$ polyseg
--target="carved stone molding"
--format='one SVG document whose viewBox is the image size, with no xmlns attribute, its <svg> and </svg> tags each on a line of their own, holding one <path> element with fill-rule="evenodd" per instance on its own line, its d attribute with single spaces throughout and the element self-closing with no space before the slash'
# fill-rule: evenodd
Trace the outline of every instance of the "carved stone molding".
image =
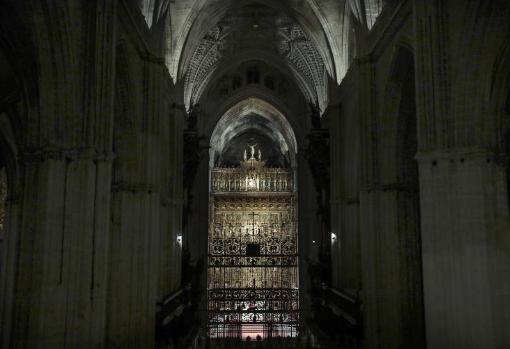
<svg viewBox="0 0 510 349">
<path fill-rule="evenodd" d="M 185 75 L 185 103 L 189 106 L 199 101 L 204 86 L 210 80 L 221 59 L 246 51 L 256 49 L 275 53 L 283 58 L 295 76 L 296 82 L 301 88 L 305 96 L 310 100 L 321 105 L 323 111 L 327 104 L 327 72 L 321 56 L 314 44 L 306 35 L 301 27 L 289 17 L 265 6 L 254 5 L 235 10 L 229 11 L 221 21 L 207 32 L 193 54 Z M 275 40 L 266 40 L 272 36 Z M 259 16 L 262 10 L 264 16 Z"/>
</svg>

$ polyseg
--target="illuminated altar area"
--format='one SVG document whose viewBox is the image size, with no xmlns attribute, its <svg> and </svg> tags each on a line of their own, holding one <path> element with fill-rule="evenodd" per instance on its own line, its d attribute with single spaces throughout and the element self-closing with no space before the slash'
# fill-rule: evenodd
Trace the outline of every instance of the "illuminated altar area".
<svg viewBox="0 0 510 349">
<path fill-rule="evenodd" d="M 268 167 L 262 157 L 262 152 L 253 145 L 249 145 L 239 157 L 242 159 L 237 167 L 214 167 L 211 171 L 211 183 L 208 255 L 208 307 L 209 337 L 214 338 L 245 338 L 296 337 L 298 332 L 299 312 L 299 295 L 296 212 L 296 199 L 294 189 L 293 170 L 281 167 Z"/>
</svg>

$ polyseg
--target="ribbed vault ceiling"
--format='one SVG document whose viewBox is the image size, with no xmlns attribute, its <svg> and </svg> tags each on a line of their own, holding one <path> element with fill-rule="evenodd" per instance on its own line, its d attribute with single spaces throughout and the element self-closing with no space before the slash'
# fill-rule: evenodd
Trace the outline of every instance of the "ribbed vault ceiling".
<svg viewBox="0 0 510 349">
<path fill-rule="evenodd" d="M 394 0 L 136 0 L 148 26 L 165 27 L 165 59 L 169 72 L 176 82 L 184 84 L 184 102 L 188 108 L 199 101 L 215 72 L 225 61 L 234 61 L 235 57 L 250 52 L 255 60 L 261 55 L 279 57 L 279 69 L 291 72 L 293 83 L 298 86 L 303 96 L 308 100 L 319 105 L 322 112 L 326 108 L 328 95 L 328 74 L 332 81 L 339 83 L 345 75 L 355 50 L 354 41 L 361 35 L 372 28 L 384 5 Z"/>
<path fill-rule="evenodd" d="M 287 15 L 264 5 L 254 4 L 231 10 L 204 35 L 194 51 L 187 67 L 184 71 L 185 81 L 185 102 L 187 106 L 197 103 L 215 70 L 220 66 L 222 60 L 228 60 L 237 55 L 241 55 L 249 50 L 256 58 L 258 52 L 262 56 L 265 52 L 280 57 L 281 64 L 288 66 L 303 94 L 310 101 L 325 107 L 327 100 L 327 75 L 324 62 L 318 50 L 299 25 Z"/>
<path fill-rule="evenodd" d="M 285 155 L 291 164 L 295 163 L 295 157 L 297 153 L 297 143 L 295 134 L 291 126 L 285 116 L 271 104 L 257 98 L 247 98 L 233 106 L 225 112 L 216 124 L 211 136 L 210 143 L 210 159 L 213 161 L 218 158 L 227 151 L 231 141 L 237 136 L 249 132 L 254 132 L 265 136 L 269 139 L 276 145 L 279 153 Z M 213 166 L 214 162 L 209 164 Z"/>
</svg>

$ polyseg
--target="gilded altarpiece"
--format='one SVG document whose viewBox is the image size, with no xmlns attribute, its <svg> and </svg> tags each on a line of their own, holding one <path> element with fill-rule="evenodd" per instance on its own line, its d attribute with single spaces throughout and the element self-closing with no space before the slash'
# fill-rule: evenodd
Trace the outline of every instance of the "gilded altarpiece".
<svg viewBox="0 0 510 349">
<path fill-rule="evenodd" d="M 293 170 L 266 167 L 260 153 L 257 160 L 252 149 L 252 157 L 247 160 L 246 153 L 240 167 L 232 168 L 214 168 L 211 173 L 210 217 L 208 255 L 208 302 L 209 334 L 210 338 L 248 338 L 293 337 L 297 335 L 299 318 L 298 248 L 296 218 L 296 198 L 293 186 Z"/>
</svg>

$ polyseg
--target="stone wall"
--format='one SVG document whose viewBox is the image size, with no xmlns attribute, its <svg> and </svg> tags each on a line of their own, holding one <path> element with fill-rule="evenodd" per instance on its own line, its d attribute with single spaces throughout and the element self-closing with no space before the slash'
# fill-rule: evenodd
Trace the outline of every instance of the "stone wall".
<svg viewBox="0 0 510 349">
<path fill-rule="evenodd" d="M 183 114 L 174 109 L 174 86 L 168 73 L 158 44 L 164 35 L 160 24 L 154 23 L 149 31 L 140 13 L 125 1 L 69 2 L 26 2 L 14 5 L 12 15 L 19 18 L 17 34 L 7 33 L 9 40 L 27 40 L 23 52 L 7 50 L 10 59 L 29 56 L 36 62 L 37 73 L 21 75 L 22 86 L 30 86 L 30 94 L 25 88 L 19 99 L 5 107 L 6 113 L 2 115 L 2 144 L 10 145 L 5 133 L 7 120 L 14 131 L 15 149 L 11 146 L 1 155 L 10 159 L 7 163 L 13 195 L 6 222 L 8 231 L 2 244 L 1 333 L 2 347 L 95 347 L 152 348 L 154 339 L 156 302 L 180 288 L 181 248 L 176 236 L 182 233 L 182 148 Z"/>
<path fill-rule="evenodd" d="M 337 91 L 339 107 L 331 122 L 332 203 L 332 229 L 340 239 L 333 246 L 333 286 L 357 290 L 363 300 L 365 347 L 414 347 L 445 348 L 475 347 L 502 348 L 510 343 L 510 338 L 503 328 L 510 315 L 508 304 L 510 267 L 509 258 L 510 228 L 505 169 L 498 160 L 502 153 L 504 125 L 504 106 L 508 85 L 502 86 L 501 81 L 508 81 L 508 23 L 503 21 L 510 8 L 494 2 L 426 1 L 402 1 L 386 7 L 371 32 L 359 38 L 358 57 Z M 411 64 L 414 73 L 406 73 Z"/>
</svg>

